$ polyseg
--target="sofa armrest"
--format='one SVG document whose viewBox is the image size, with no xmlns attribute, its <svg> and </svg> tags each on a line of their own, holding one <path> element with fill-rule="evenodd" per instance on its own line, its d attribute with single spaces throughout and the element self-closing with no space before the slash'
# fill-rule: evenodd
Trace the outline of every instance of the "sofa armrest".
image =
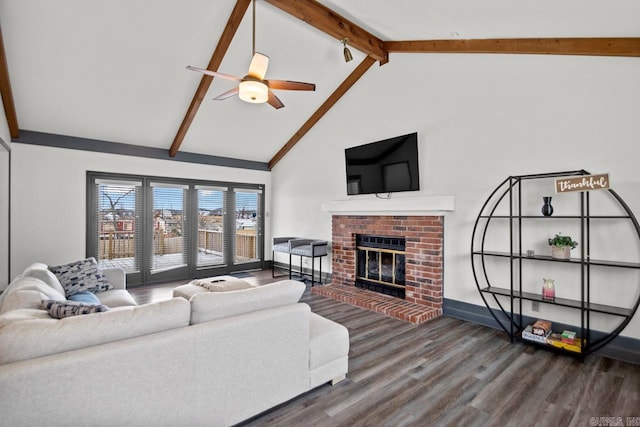
<svg viewBox="0 0 640 427">
<path fill-rule="evenodd" d="M 113 286 L 114 289 L 126 289 L 126 276 L 125 271 L 121 268 L 107 268 L 101 270 L 107 279 L 109 283 Z"/>
</svg>

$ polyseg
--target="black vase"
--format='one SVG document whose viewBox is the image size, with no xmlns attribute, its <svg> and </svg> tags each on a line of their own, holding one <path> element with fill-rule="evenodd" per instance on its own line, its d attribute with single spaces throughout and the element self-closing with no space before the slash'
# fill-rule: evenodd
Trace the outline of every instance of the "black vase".
<svg viewBox="0 0 640 427">
<path fill-rule="evenodd" d="M 550 216 L 553 214 L 554 210 L 552 204 L 551 206 L 551 201 L 552 197 L 548 196 L 544 197 L 543 198 L 543 203 L 544 203 L 541 210 L 543 215 L 546 216 Z"/>
</svg>

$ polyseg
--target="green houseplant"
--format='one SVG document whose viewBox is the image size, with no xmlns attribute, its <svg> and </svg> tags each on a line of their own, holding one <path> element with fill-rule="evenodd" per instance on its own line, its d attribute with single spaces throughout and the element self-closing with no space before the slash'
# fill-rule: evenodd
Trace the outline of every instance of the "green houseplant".
<svg viewBox="0 0 640 427">
<path fill-rule="evenodd" d="M 552 238 L 548 238 L 548 242 L 551 247 L 551 255 L 553 258 L 564 259 L 570 259 L 570 250 L 578 246 L 578 242 L 574 241 L 570 236 L 563 236 L 560 232 Z"/>
</svg>

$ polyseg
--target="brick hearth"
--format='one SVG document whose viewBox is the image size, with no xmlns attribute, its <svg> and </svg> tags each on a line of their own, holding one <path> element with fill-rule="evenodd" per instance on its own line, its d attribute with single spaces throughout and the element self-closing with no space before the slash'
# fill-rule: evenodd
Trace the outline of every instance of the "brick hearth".
<svg viewBox="0 0 640 427">
<path fill-rule="evenodd" d="M 444 216 L 332 215 L 332 284 L 314 287 L 312 292 L 394 317 L 412 323 L 420 323 L 442 315 L 443 283 L 443 250 Z M 365 234 L 406 238 L 405 252 L 406 290 L 404 300 L 355 287 L 355 275 L 356 261 L 355 234 Z"/>
</svg>

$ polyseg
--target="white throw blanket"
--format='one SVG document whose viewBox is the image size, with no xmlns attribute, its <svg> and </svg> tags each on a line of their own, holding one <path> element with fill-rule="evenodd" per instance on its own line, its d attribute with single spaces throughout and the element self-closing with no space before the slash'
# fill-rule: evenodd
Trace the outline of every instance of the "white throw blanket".
<svg viewBox="0 0 640 427">
<path fill-rule="evenodd" d="M 203 287 L 210 291 L 215 292 L 233 291 L 251 288 L 254 287 L 247 282 L 230 276 L 221 276 L 205 279 L 197 279 L 190 282 L 190 284 Z"/>
</svg>

